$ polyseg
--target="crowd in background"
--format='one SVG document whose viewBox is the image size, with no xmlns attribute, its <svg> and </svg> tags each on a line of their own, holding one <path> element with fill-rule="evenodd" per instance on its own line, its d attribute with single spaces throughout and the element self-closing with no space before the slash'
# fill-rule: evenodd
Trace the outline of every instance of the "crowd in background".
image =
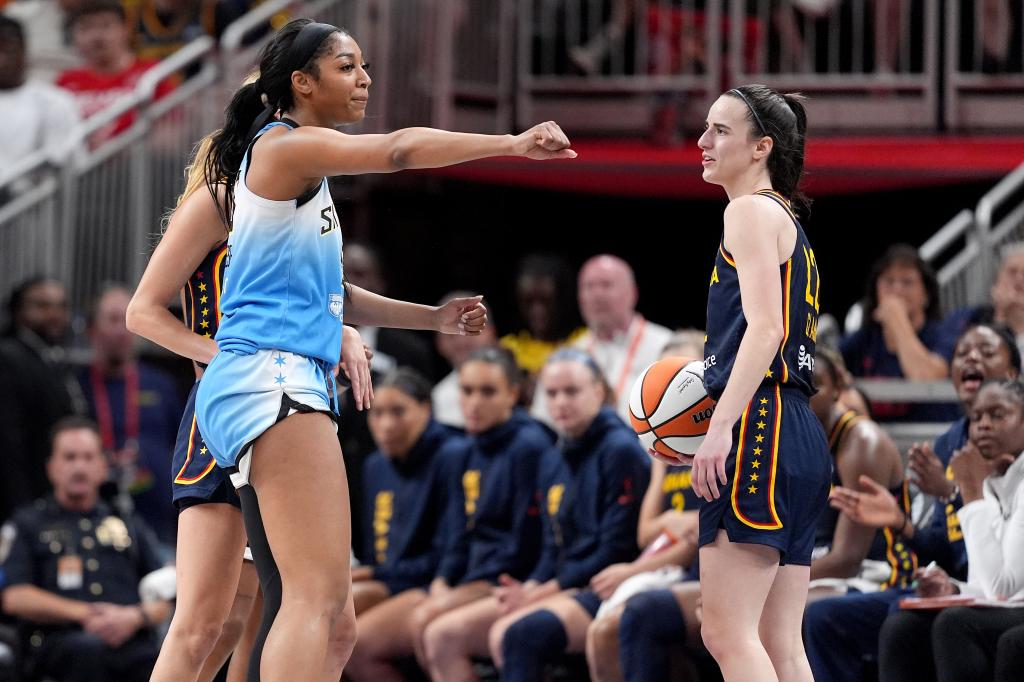
<svg viewBox="0 0 1024 682">
<path fill-rule="evenodd" d="M 374 352 L 375 407 L 363 413 L 342 397 L 340 437 L 352 496 L 355 597 L 361 637 L 346 675 L 354 679 L 401 679 L 426 673 L 439 680 L 501 672 L 504 680 L 536 680 L 547 665 L 565 678 L 655 680 L 681 674 L 713 680 L 716 673 L 700 641 L 696 554 L 696 499 L 689 487 L 689 469 L 650 463 L 628 426 L 628 391 L 643 368 L 664 354 L 702 357 L 703 331 L 664 329 L 636 311 L 640 296 L 629 264 L 612 254 L 593 256 L 576 273 L 558 256 L 537 253 L 522 260 L 514 283 L 516 310 L 490 311 L 490 324 L 482 336 L 427 336 L 407 331 L 361 327 L 362 339 Z M 927 677 L 952 666 L 937 643 L 931 669 L 902 655 L 901 639 L 969 621 L 978 633 L 972 665 L 1017 665 L 1024 609 L 999 609 L 998 633 L 1015 633 L 997 653 L 991 622 L 975 623 L 970 609 L 934 620 L 905 617 L 893 605 L 915 590 L 944 595 L 955 589 L 992 600 L 1024 594 L 1018 559 L 1023 546 L 1015 457 L 1024 447 L 1024 395 L 1015 383 L 983 387 L 984 382 L 1016 380 L 1024 331 L 1024 247 L 1008 246 L 987 304 L 942 316 L 936 277 L 910 245 L 890 246 L 870 271 L 864 298 L 846 318 L 846 334 L 824 315 L 818 330 L 815 411 L 831 440 L 840 502 L 820 527 L 804 640 L 818 680 L 862 679 L 863 669 L 878 669 L 882 679 L 903 679 L 906 664 Z M 7 322 L 0 345 L 0 574 L 8 650 L 23 667 L 60 679 L 146 679 L 173 592 L 139 589 L 146 575 L 174 560 L 175 515 L 170 502 L 171 453 L 183 405 L 180 377 L 126 330 L 124 314 L 132 291 L 120 283 L 105 285 L 83 315 L 69 309 L 68 293 L 58 279 L 37 276 L 8 295 Z M 855 388 L 860 376 L 953 381 L 957 405 L 870 403 Z M 356 285 L 386 295 L 388 278 L 372 245 L 350 242 L 345 247 L 346 276 Z M 886 421 L 951 423 L 943 437 L 900 454 L 883 429 Z M 130 659 L 130 667 L 70 669 L 68 647 L 93 646 L 97 666 Z M 75 317 L 84 318 L 84 337 L 72 332 Z M 979 513 L 979 499 L 998 505 Z M 979 394 L 992 405 L 974 410 Z"/>
</svg>

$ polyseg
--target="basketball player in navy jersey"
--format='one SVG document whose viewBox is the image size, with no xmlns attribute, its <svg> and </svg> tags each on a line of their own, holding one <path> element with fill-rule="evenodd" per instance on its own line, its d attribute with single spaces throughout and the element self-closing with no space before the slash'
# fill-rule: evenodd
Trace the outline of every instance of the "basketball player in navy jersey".
<svg viewBox="0 0 1024 682">
<path fill-rule="evenodd" d="M 808 589 L 809 568 L 819 514 L 826 508 L 831 474 L 831 459 L 822 426 L 810 408 L 820 285 L 815 257 L 794 211 L 807 209 L 807 201 L 798 187 L 803 168 L 806 118 L 799 96 L 782 95 L 762 85 L 749 85 L 726 91 L 711 107 L 700 141 L 704 181 L 722 186 L 730 200 L 724 214 L 724 232 L 711 277 L 705 351 L 705 383 L 717 406 L 704 441 L 691 461 L 694 491 L 706 501 L 700 512 L 699 555 L 703 611 L 702 638 L 728 682 L 809 681 L 813 680 L 801 642 L 801 620 Z"/>
</svg>

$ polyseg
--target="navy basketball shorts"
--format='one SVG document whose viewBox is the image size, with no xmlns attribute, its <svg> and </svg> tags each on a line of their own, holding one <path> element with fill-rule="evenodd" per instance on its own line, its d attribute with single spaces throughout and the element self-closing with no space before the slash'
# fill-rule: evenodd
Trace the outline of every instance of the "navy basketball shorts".
<svg viewBox="0 0 1024 682">
<path fill-rule="evenodd" d="M 724 528 L 731 542 L 761 544 L 776 548 L 780 553 L 780 564 L 810 565 L 818 519 L 827 506 L 832 474 L 832 460 L 821 424 L 810 409 L 807 397 L 797 389 L 783 389 L 777 384 L 768 384 L 758 388 L 734 429 L 732 450 L 726 461 L 728 483 L 721 489 L 719 499 L 703 503 L 700 512 L 699 547 L 714 542 L 719 530 Z"/>
<path fill-rule="evenodd" d="M 240 499 L 223 469 L 218 467 L 198 427 L 195 414 L 195 400 L 200 382 L 196 382 L 191 389 L 179 427 L 171 464 L 172 486 L 172 498 L 175 508 L 180 512 L 189 507 L 209 503 L 225 503 L 240 507 Z"/>
</svg>

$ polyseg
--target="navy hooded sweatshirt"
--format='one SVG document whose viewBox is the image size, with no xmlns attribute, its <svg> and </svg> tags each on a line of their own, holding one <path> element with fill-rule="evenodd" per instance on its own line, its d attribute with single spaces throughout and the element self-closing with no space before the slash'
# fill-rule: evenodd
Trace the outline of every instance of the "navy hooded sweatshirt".
<svg viewBox="0 0 1024 682">
<path fill-rule="evenodd" d="M 642 498 L 650 477 L 648 459 L 634 431 L 621 420 L 611 407 L 603 407 L 579 440 L 565 440 L 545 454 L 541 464 L 540 479 L 543 497 L 544 544 L 542 555 L 528 579 L 543 582 L 555 578 L 561 589 L 586 586 L 593 576 L 611 564 L 632 561 L 638 555 L 637 528 Z"/>
<path fill-rule="evenodd" d="M 404 460 L 393 460 L 377 450 L 368 457 L 364 466 L 364 519 L 365 557 L 373 569 L 373 578 L 386 584 L 392 594 L 413 588 L 427 586 L 434 576 L 441 558 L 448 529 L 447 525 L 450 481 L 458 476 L 469 445 L 465 437 L 456 431 L 431 420 Z"/>
<path fill-rule="evenodd" d="M 450 493 L 455 503 L 450 506 L 450 534 L 438 573 L 450 585 L 480 580 L 495 582 L 503 572 L 522 580 L 533 567 L 540 551 L 541 533 L 538 503 L 537 471 L 541 456 L 553 444 L 553 435 L 547 428 L 517 408 L 508 421 L 485 432 L 467 437 L 470 445 L 459 475 L 453 481 Z"/>
</svg>

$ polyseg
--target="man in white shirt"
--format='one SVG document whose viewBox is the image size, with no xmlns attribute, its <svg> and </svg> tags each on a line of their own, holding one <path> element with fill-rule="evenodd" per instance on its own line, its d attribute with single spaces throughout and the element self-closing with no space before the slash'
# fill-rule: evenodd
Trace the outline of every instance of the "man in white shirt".
<svg viewBox="0 0 1024 682">
<path fill-rule="evenodd" d="M 33 79 L 26 79 L 27 62 L 24 30 L 20 22 L 0 14 L 0 109 L 4 114 L 4 125 L 0 130 L 0 183 L 4 178 L 4 171 L 36 150 L 46 150 L 53 160 L 62 161 L 70 154 L 72 135 L 80 120 L 74 100 L 69 94 L 50 84 Z"/>
<path fill-rule="evenodd" d="M 459 390 L 458 369 L 464 360 L 477 349 L 497 346 L 497 337 L 492 313 L 488 306 L 488 323 L 482 332 L 475 336 L 436 333 L 435 338 L 436 349 L 452 367 L 452 371 L 433 387 L 432 394 L 433 417 L 436 421 L 450 426 L 463 427 L 465 422 L 459 399 Z M 454 298 L 474 296 L 472 292 L 465 291 L 454 291 L 447 294 L 437 303 L 443 305 Z"/>
<path fill-rule="evenodd" d="M 580 270 L 578 278 L 578 300 L 581 314 L 587 326 L 587 331 L 572 345 L 593 355 L 615 394 L 615 407 L 624 420 L 629 420 L 629 393 L 634 381 L 647 366 L 657 360 L 672 334 L 669 329 L 647 320 L 635 310 L 639 294 L 632 268 L 620 257 L 602 253 L 587 260 Z M 538 390 L 532 409 L 534 416 L 550 423 L 542 393 Z"/>
</svg>

